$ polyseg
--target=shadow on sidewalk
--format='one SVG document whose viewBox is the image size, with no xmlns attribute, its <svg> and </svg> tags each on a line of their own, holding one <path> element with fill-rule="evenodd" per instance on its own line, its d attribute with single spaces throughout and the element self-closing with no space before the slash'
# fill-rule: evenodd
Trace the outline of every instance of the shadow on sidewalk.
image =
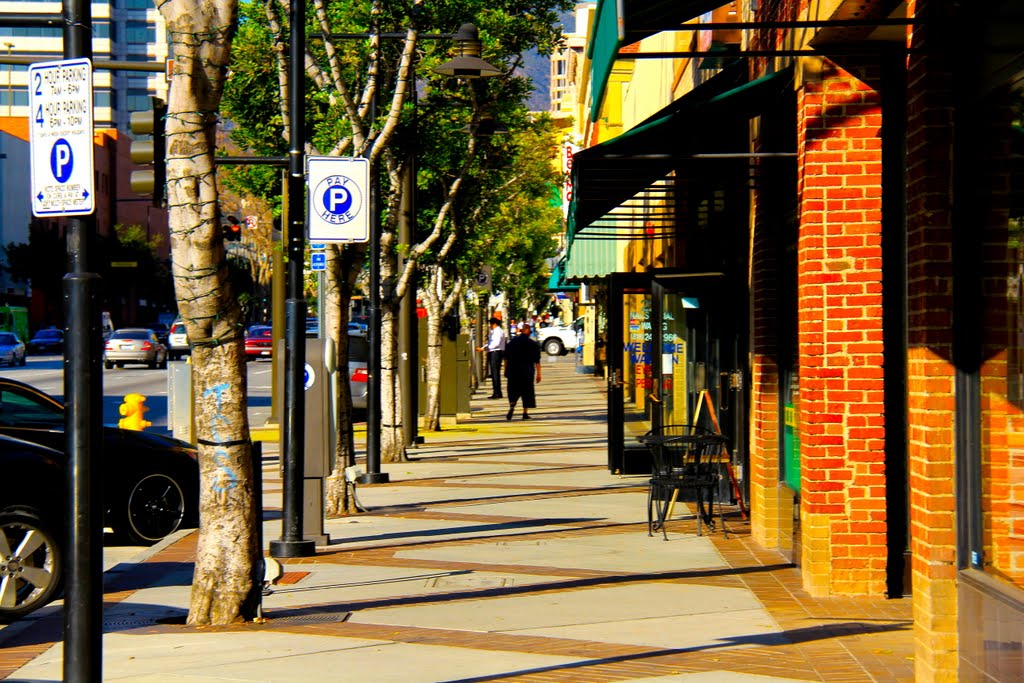
<svg viewBox="0 0 1024 683">
<path fill-rule="evenodd" d="M 483 524 L 450 528 L 424 529 L 402 532 L 388 533 L 359 537 L 350 537 L 330 541 L 329 546 L 379 540 L 404 539 L 444 536 L 454 534 L 477 534 L 483 532 L 493 532 L 543 527 L 554 525 L 570 525 L 597 521 L 604 518 L 547 518 L 532 520 L 522 520 L 510 522 Z M 389 548 L 399 547 L 388 545 Z"/>
<path fill-rule="evenodd" d="M 457 504 L 465 506 L 530 499 L 542 500 L 554 498 L 571 497 L 591 494 L 612 493 L 621 493 L 625 490 L 639 488 L 638 484 L 624 484 L 617 487 L 601 486 L 582 488 L 553 490 L 533 490 L 523 493 L 505 493 L 497 495 L 474 498 L 458 498 L 429 500 L 417 503 L 405 503 L 375 507 L 366 507 L 366 512 L 378 515 L 383 514 L 422 511 L 429 507 Z M 466 511 L 472 513 L 471 509 Z"/>
<path fill-rule="evenodd" d="M 482 683 L 507 680 L 512 677 L 531 675 L 540 676 L 546 673 L 586 669 L 590 667 L 655 659 L 660 657 L 711 652 L 745 645 L 771 647 L 825 640 L 854 633 L 862 635 L 912 630 L 913 623 L 908 620 L 900 620 L 890 624 L 874 624 L 857 621 L 787 630 L 781 632 L 722 638 L 720 643 L 695 647 L 663 649 L 543 667 L 539 667 L 476 677 L 450 680 L 445 683 Z M 585 680 L 585 674 L 580 672 L 581 680 Z M 728 667 L 723 661 L 723 668 Z"/>
</svg>

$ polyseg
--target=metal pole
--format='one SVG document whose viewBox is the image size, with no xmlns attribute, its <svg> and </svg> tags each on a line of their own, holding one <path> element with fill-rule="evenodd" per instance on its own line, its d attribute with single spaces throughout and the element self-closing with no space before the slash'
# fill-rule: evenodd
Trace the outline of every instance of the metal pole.
<svg viewBox="0 0 1024 683">
<path fill-rule="evenodd" d="M 415 447 L 420 441 L 418 435 L 419 395 L 418 388 L 418 320 L 416 312 L 416 276 L 410 282 L 406 292 L 401 301 L 399 331 L 400 380 L 402 388 L 403 423 L 406 447 Z M 406 163 L 407 167 L 403 183 L 399 224 L 399 242 L 403 244 L 414 244 L 416 216 L 415 194 L 416 160 L 415 152 L 410 152 Z"/>
<path fill-rule="evenodd" d="M 368 341 L 369 351 L 368 356 L 366 472 L 358 478 L 358 482 L 364 484 L 384 483 L 389 481 L 389 474 L 381 472 L 381 356 L 382 329 L 381 320 L 380 228 L 378 188 L 379 173 L 371 163 L 369 198 L 370 244 L 369 268 L 370 296 L 369 302 Z M 371 128 L 376 118 L 378 96 L 375 88 L 370 104 L 369 119 Z M 367 147 L 367 156 L 371 153 Z"/>
<path fill-rule="evenodd" d="M 102 510 L 98 473 L 93 466 L 93 455 L 100 453 L 100 424 L 102 420 L 102 371 L 100 365 L 100 319 L 98 302 L 99 276 L 86 270 L 89 263 L 88 242 L 95 230 L 95 218 L 91 216 L 70 217 L 66 226 L 68 273 L 63 281 L 65 334 L 67 341 L 64 364 L 65 428 L 65 446 L 68 457 L 68 547 L 65 584 L 67 588 L 64 613 L 64 680 L 78 683 L 102 681 L 103 584 L 102 577 Z M 91 7 L 88 0 L 63 0 L 64 33 L 64 59 L 92 58 L 91 35 Z"/>
<path fill-rule="evenodd" d="M 303 520 L 303 463 L 305 415 L 304 388 L 306 307 L 303 284 L 303 273 L 305 242 L 304 197 L 305 174 L 304 163 L 305 134 L 304 127 L 304 69 L 305 35 L 303 29 L 306 12 L 306 0 L 293 0 L 290 5 L 289 86 L 290 125 L 287 188 L 289 200 L 287 213 L 288 287 L 286 304 L 284 408 L 284 419 L 282 425 L 283 486 L 282 537 L 270 543 L 270 552 L 273 557 L 304 557 L 315 555 L 315 541 L 302 538 Z"/>
</svg>

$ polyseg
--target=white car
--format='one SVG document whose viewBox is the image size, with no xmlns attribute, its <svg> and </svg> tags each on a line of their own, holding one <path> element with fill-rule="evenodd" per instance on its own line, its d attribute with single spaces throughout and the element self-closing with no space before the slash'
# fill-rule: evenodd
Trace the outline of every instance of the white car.
<svg viewBox="0 0 1024 683">
<path fill-rule="evenodd" d="M 171 325 L 168 337 L 168 358 L 173 361 L 190 354 L 191 350 L 184 323 L 178 320 Z"/>
<path fill-rule="evenodd" d="M 554 356 L 562 355 L 570 351 L 574 351 L 578 346 L 578 336 L 576 330 L 571 327 L 561 326 L 555 326 L 541 327 L 537 329 L 537 339 L 544 351 L 548 354 Z"/>
</svg>

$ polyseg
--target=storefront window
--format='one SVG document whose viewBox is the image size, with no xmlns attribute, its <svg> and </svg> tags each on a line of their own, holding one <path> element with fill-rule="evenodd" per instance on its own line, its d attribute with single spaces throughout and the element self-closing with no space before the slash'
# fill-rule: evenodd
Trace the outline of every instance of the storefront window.
<svg viewBox="0 0 1024 683">
<path fill-rule="evenodd" d="M 980 481 L 983 557 L 980 565 L 986 572 L 1019 588 L 1024 588 L 1024 88 L 1004 87 L 992 95 L 985 109 L 989 123 L 984 134 L 985 167 L 989 176 L 984 185 L 982 204 L 987 220 L 983 294 L 985 301 L 985 323 L 982 327 L 983 364 L 981 370 L 982 411 Z"/>
</svg>

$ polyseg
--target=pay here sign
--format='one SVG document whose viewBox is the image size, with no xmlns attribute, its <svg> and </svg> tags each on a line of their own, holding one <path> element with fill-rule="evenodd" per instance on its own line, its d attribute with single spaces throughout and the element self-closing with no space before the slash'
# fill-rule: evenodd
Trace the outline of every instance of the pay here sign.
<svg viewBox="0 0 1024 683">
<path fill-rule="evenodd" d="M 336 157 L 309 157 L 307 163 L 309 240 L 313 242 L 369 242 L 369 160 L 362 158 Z"/>
</svg>

